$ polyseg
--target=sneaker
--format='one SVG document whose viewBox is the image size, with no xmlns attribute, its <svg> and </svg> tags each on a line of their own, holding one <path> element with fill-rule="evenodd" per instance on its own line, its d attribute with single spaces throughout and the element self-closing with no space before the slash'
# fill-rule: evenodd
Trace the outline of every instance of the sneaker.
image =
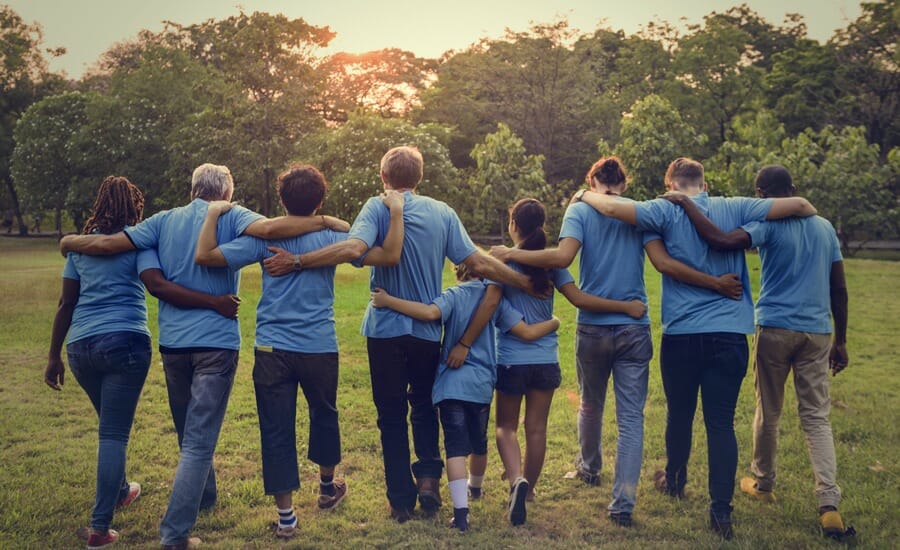
<svg viewBox="0 0 900 550">
<path fill-rule="evenodd" d="M 295 521 L 294 525 L 286 526 L 281 525 L 276 522 L 275 533 L 276 538 L 282 539 L 286 540 L 294 537 L 298 534 L 299 530 L 299 523 Z"/>
<path fill-rule="evenodd" d="M 440 485 L 440 480 L 436 478 L 423 478 L 417 479 L 418 497 L 419 504 L 426 516 L 430 517 L 434 515 L 441 506 Z"/>
<path fill-rule="evenodd" d="M 660 492 L 674 498 L 683 499 L 687 499 L 687 493 L 683 487 L 677 491 L 669 488 L 666 474 L 664 470 L 656 470 L 654 473 L 654 487 Z"/>
<path fill-rule="evenodd" d="M 412 519 L 412 511 L 408 509 L 402 508 L 397 508 L 391 507 L 390 516 L 391 518 L 401 524 L 402 524 Z"/>
<path fill-rule="evenodd" d="M 718 516 L 710 512 L 710 528 L 721 536 L 725 540 L 731 540 L 734 535 L 732 525 L 731 516 L 729 512 Z"/>
<path fill-rule="evenodd" d="M 102 533 L 91 529 L 87 541 L 87 549 L 90 550 L 105 548 L 115 543 L 119 535 L 117 531 L 110 529 Z"/>
<path fill-rule="evenodd" d="M 336 478 L 333 480 L 334 494 L 331 495 L 319 493 L 317 504 L 319 509 L 324 510 L 334 510 L 346 496 L 348 492 L 348 486 L 346 482 L 343 478 Z"/>
<path fill-rule="evenodd" d="M 616 525 L 622 527 L 631 527 L 633 522 L 632 521 L 632 514 L 628 512 L 610 512 L 608 515 L 609 519 Z"/>
<path fill-rule="evenodd" d="M 196 537 L 191 537 L 186 540 L 178 544 L 166 545 L 162 546 L 163 550 L 192 550 L 200 547 L 202 543 L 201 539 Z"/>
<path fill-rule="evenodd" d="M 592 473 L 586 470 L 580 465 L 577 465 L 574 473 L 574 477 L 582 481 L 589 486 L 599 486 L 601 481 L 599 473 Z"/>
<path fill-rule="evenodd" d="M 528 481 L 519 476 L 511 488 L 510 491 L 508 506 L 508 519 L 513 526 L 521 525 L 525 523 L 527 514 L 526 507 L 526 498 L 528 493 L 529 485 Z"/>
<path fill-rule="evenodd" d="M 123 498 L 118 501 L 116 505 L 116 509 L 120 509 L 124 508 L 128 506 L 132 503 L 140 496 L 141 492 L 141 485 L 136 482 L 129 482 L 129 491 L 127 495 Z"/>
<path fill-rule="evenodd" d="M 473 487 L 467 484 L 467 493 L 470 500 L 479 500 L 483 498 L 483 492 L 482 487 Z"/>
<path fill-rule="evenodd" d="M 855 536 L 856 532 L 852 526 L 845 526 L 841 515 L 834 506 L 824 506 L 819 509 L 819 522 L 824 537 L 838 541 L 842 541 L 846 538 Z"/>
<path fill-rule="evenodd" d="M 777 501 L 774 492 L 770 491 L 765 491 L 759 490 L 757 481 L 751 477 L 743 477 L 740 481 L 740 487 L 741 491 L 753 498 L 761 501 L 771 503 Z"/>
<path fill-rule="evenodd" d="M 454 508 L 454 516 L 450 523 L 450 527 L 458 529 L 461 532 L 466 532 L 469 528 L 469 508 Z"/>
</svg>

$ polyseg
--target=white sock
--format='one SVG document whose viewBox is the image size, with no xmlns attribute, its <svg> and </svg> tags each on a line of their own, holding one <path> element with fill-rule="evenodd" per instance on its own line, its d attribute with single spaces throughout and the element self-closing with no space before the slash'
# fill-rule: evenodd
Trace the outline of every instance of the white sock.
<svg viewBox="0 0 900 550">
<path fill-rule="evenodd" d="M 469 475 L 468 481 L 468 485 L 474 488 L 481 488 L 484 480 L 484 475 L 478 476 L 473 475 Z"/>
<path fill-rule="evenodd" d="M 449 485 L 453 506 L 455 508 L 468 508 L 468 502 L 467 479 L 461 479 L 457 480 L 449 481 Z"/>
</svg>

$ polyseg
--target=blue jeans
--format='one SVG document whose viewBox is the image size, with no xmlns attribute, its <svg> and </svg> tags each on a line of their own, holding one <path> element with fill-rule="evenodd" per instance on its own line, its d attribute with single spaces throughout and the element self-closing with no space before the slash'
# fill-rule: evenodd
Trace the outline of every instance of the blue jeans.
<svg viewBox="0 0 900 550">
<path fill-rule="evenodd" d="M 264 490 L 267 495 L 275 495 L 293 491 L 300 487 L 297 452 L 296 422 L 298 384 L 302 390 L 309 408 L 309 438 L 307 458 L 318 465 L 326 467 L 334 466 L 341 461 L 341 444 L 336 400 L 339 372 L 338 353 L 319 353 L 311 354 L 278 350 L 266 351 L 256 348 L 253 378 L 260 427 Z"/>
<path fill-rule="evenodd" d="M 438 419 L 431 395 L 440 355 L 440 342 L 433 342 L 409 336 L 390 338 L 367 338 L 367 345 L 374 403 L 378 414 L 377 426 L 380 430 L 388 501 L 396 509 L 413 510 L 419 492 L 412 477 L 440 479 L 443 467 L 440 453 Z M 410 467 L 408 413 L 410 417 L 414 450 L 418 460 Z"/>
<path fill-rule="evenodd" d="M 742 381 L 746 373 L 749 353 L 746 335 L 734 333 L 705 333 L 682 335 L 663 335 L 661 346 L 660 360 L 662 379 L 667 401 L 666 449 L 667 453 L 666 477 L 669 493 L 680 493 L 687 481 L 687 465 L 691 449 L 693 420 L 697 404 L 698 390 L 701 395 L 705 428 L 706 426 L 709 470 L 708 482 L 712 514 L 718 517 L 730 514 L 737 465 L 738 451 L 734 428 L 735 408 Z"/>
<path fill-rule="evenodd" d="M 126 450 L 137 404 L 149 369 L 151 352 L 149 336 L 137 332 L 123 331 L 103 334 L 82 339 L 67 345 L 67 352 L 71 371 L 90 399 L 99 416 L 99 430 L 96 494 L 91 523 L 93 529 L 104 531 L 110 527 L 116 503 L 128 495 L 128 484 L 125 476 Z"/>
<path fill-rule="evenodd" d="M 576 369 L 581 395 L 581 403 L 578 415 L 578 431 L 580 448 L 579 467 L 590 473 L 599 473 L 602 466 L 602 420 L 609 377 L 613 377 L 618 431 L 616 462 L 612 498 L 607 510 L 616 513 L 632 513 L 636 499 L 636 492 L 642 464 L 644 413 L 648 384 L 649 362 L 652 357 L 652 345 L 650 327 L 646 325 L 610 325 L 606 326 L 578 324 L 576 336 Z"/>
<path fill-rule="evenodd" d="M 167 509 L 160 527 L 162 545 L 178 544 L 187 540 L 201 507 L 213 506 L 217 496 L 212 460 L 225 413 L 237 366 L 238 352 L 233 350 L 215 350 L 192 353 L 162 353 L 170 408 L 177 433 L 181 453 Z"/>
</svg>

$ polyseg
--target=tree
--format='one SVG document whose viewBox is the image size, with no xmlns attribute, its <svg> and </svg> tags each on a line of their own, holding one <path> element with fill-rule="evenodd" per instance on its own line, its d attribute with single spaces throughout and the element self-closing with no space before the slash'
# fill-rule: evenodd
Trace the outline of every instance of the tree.
<svg viewBox="0 0 900 550">
<path fill-rule="evenodd" d="M 663 177 L 669 163 L 676 158 L 695 155 L 705 142 L 705 137 L 699 134 L 683 120 L 679 112 L 665 98 L 652 94 L 635 103 L 630 114 L 623 118 L 621 125 L 621 142 L 614 148 L 614 153 L 621 158 L 627 169 L 632 180 L 627 194 L 637 200 L 644 200 L 652 198 L 664 191 Z"/>
<path fill-rule="evenodd" d="M 807 128 L 819 131 L 826 125 L 834 121 L 841 109 L 838 107 L 841 94 L 837 80 L 838 62 L 835 48 L 830 45 L 823 45 L 811 40 L 803 40 L 794 48 L 775 54 L 771 70 L 765 77 L 767 102 L 791 134 L 795 135 Z"/>
<path fill-rule="evenodd" d="M 522 139 L 517 136 L 505 124 L 501 123 L 497 127 L 497 131 L 486 136 L 483 142 L 474 147 L 471 154 L 477 165 L 470 181 L 470 189 L 475 198 L 476 212 L 476 220 L 481 222 L 476 227 L 490 231 L 499 230 L 500 237 L 505 239 L 505 231 L 508 221 L 508 207 L 520 198 L 533 197 L 548 203 L 548 207 L 557 206 L 554 195 L 546 184 L 542 165 L 543 157 L 539 155 L 527 155 Z"/>
<path fill-rule="evenodd" d="M 710 188 L 710 192 L 725 195 L 755 196 L 755 176 L 762 166 L 780 162 L 782 143 L 787 136 L 785 128 L 770 110 L 760 111 L 739 116 L 733 121 L 731 131 L 732 138 L 721 146 L 714 156 L 705 162 L 705 176 Z"/>
</svg>

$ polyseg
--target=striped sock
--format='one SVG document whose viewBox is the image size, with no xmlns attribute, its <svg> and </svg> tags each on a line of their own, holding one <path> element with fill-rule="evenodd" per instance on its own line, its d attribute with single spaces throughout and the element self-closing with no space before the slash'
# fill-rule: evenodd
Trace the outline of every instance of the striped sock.
<svg viewBox="0 0 900 550">
<path fill-rule="evenodd" d="M 297 519 L 295 515 L 292 507 L 287 509 L 277 509 L 279 518 L 279 526 L 283 528 L 296 527 L 297 523 Z"/>
<path fill-rule="evenodd" d="M 327 476 L 322 475 L 320 478 L 320 494 L 331 496 L 335 495 L 335 490 L 333 482 L 334 477 L 333 475 Z"/>
</svg>

